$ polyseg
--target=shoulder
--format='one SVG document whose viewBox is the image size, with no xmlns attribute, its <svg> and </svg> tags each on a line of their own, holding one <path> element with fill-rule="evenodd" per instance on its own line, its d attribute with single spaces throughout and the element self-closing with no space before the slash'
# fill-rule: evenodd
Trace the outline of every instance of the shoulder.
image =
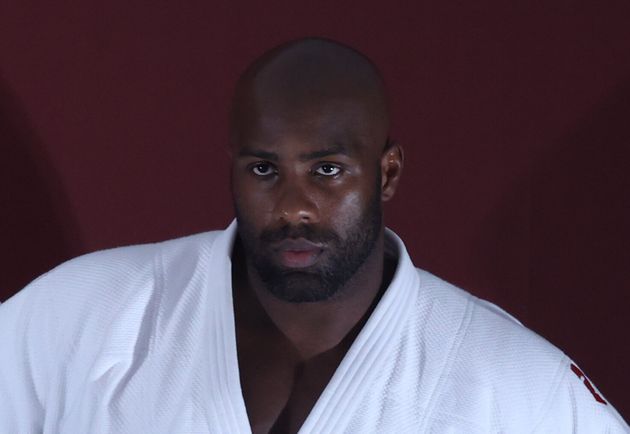
<svg viewBox="0 0 630 434">
<path fill-rule="evenodd" d="M 4 311 L 13 310 L 13 305 L 33 305 L 49 309 L 60 305 L 67 309 L 76 303 L 83 304 L 105 306 L 121 302 L 125 295 L 142 285 L 153 281 L 162 267 L 168 267 L 183 256 L 190 262 L 195 262 L 213 243 L 220 231 L 212 231 L 155 243 L 125 246 L 98 251 L 80 256 L 63 263 L 36 279 L 0 306 L 0 314 L 5 315 Z"/>
<path fill-rule="evenodd" d="M 496 305 L 476 297 L 422 270 L 418 270 L 422 290 L 440 314 L 440 318 L 433 318 L 434 323 L 447 319 L 452 322 L 449 332 L 453 335 L 451 348 L 446 358 L 440 390 L 439 414 L 457 414 L 478 425 L 502 432 L 529 432 L 537 425 L 542 426 L 548 419 L 552 425 L 545 425 L 545 429 L 550 429 L 554 432 L 590 432 L 569 430 L 574 421 L 571 412 L 557 410 L 549 417 L 550 408 L 556 407 L 570 409 L 576 395 L 568 390 L 579 385 L 581 398 L 587 403 L 582 418 L 591 418 L 590 412 L 600 410 L 613 416 L 617 414 L 596 401 L 572 370 L 573 362 L 559 349 L 545 339 L 523 325 L 515 318 Z M 436 330 L 441 328 L 434 324 Z"/>
<path fill-rule="evenodd" d="M 185 266 L 191 269 L 207 254 L 220 231 L 212 231 L 156 243 L 120 247 L 90 253 L 68 261 L 39 277 L 0 306 L 0 338 L 11 330 L 32 331 L 40 337 L 73 329 L 82 333 L 103 331 L 108 320 L 119 312 L 122 307 L 139 298 L 147 299 L 160 283 L 167 269 Z"/>
<path fill-rule="evenodd" d="M 148 348 L 155 323 L 155 317 L 165 292 L 179 293 L 184 286 L 180 282 L 190 281 L 201 263 L 208 263 L 212 246 L 219 232 L 209 232 L 159 243 L 123 247 L 96 252 L 73 259 L 41 276 L 0 306 L 0 375 L 0 432 L 25 432 L 43 419 L 45 412 L 61 411 L 66 398 L 81 393 L 82 384 L 90 378 L 92 369 L 100 369 L 139 349 L 143 351 Z M 167 279 L 179 279 L 168 287 Z"/>
</svg>

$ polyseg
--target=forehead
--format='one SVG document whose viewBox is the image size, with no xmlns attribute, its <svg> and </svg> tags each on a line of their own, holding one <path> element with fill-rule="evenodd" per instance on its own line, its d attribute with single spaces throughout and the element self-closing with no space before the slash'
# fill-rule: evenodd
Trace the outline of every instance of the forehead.
<svg viewBox="0 0 630 434">
<path fill-rule="evenodd" d="M 319 102 L 315 100 L 305 104 L 294 104 L 284 101 L 260 101 L 248 105 L 246 111 L 242 111 L 235 125 L 233 144 L 237 151 L 243 148 L 259 148 L 303 151 L 321 147 L 342 146 L 351 152 L 360 153 L 376 146 L 385 140 L 386 133 L 379 126 L 378 114 L 373 112 L 363 101 L 352 98 L 337 98 Z"/>
</svg>

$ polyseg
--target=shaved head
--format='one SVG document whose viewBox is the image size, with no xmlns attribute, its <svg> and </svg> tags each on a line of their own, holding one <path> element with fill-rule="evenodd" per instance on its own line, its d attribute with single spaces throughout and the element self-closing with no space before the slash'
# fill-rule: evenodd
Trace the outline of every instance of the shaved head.
<svg viewBox="0 0 630 434">
<path fill-rule="evenodd" d="M 261 116 L 270 117 L 302 116 L 316 108 L 334 108 L 345 103 L 359 104 L 369 118 L 374 135 L 387 136 L 389 129 L 389 119 L 386 95 L 382 78 L 376 67 L 366 56 L 351 48 L 331 40 L 319 38 L 306 38 L 284 44 L 270 50 L 254 61 L 241 76 L 237 84 L 232 104 L 230 134 L 231 144 L 238 144 L 247 128 L 257 121 Z"/>
</svg>

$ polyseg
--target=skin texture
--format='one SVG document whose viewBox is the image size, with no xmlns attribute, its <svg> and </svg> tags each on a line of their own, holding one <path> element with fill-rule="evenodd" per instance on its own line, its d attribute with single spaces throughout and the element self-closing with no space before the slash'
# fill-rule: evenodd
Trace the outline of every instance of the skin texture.
<svg viewBox="0 0 630 434">
<path fill-rule="evenodd" d="M 246 70 L 237 85 L 232 108 L 230 132 L 232 159 L 232 192 L 238 223 L 238 235 L 232 256 L 232 270 L 240 375 L 245 402 L 253 432 L 297 432 L 390 281 L 396 260 L 385 255 L 383 239 L 382 204 L 394 195 L 403 165 L 402 148 L 388 139 L 389 120 L 383 83 L 375 67 L 364 56 L 349 48 L 328 40 L 306 39 L 283 45 L 263 55 Z"/>
</svg>

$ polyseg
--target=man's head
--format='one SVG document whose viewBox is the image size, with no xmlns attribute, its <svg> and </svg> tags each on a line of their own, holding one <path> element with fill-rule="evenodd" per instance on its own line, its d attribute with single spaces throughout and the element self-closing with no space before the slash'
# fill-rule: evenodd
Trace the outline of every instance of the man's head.
<svg viewBox="0 0 630 434">
<path fill-rule="evenodd" d="M 304 39 L 275 48 L 254 62 L 245 72 L 237 84 L 231 115 L 230 137 L 233 155 L 232 174 L 232 189 L 240 239 L 245 249 L 248 265 L 275 296 L 286 301 L 299 302 L 321 301 L 333 297 L 361 268 L 371 255 L 380 254 L 382 260 L 382 203 L 393 196 L 402 166 L 402 151 L 388 139 L 389 121 L 386 98 L 382 80 L 374 65 L 363 55 L 348 47 L 323 39 Z"/>
</svg>

